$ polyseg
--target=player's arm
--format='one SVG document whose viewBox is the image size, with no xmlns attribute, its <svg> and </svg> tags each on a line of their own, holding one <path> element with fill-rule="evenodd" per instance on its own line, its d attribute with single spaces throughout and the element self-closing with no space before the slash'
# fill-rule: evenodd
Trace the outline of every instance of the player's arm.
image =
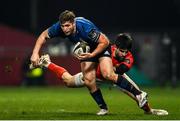
<svg viewBox="0 0 180 121">
<path fill-rule="evenodd" d="M 97 38 L 93 37 L 95 38 L 91 38 L 94 39 L 98 39 L 96 40 L 98 45 L 97 46 L 95 50 L 91 53 L 87 53 L 81 54 L 78 58 L 81 60 L 94 57 L 100 53 L 107 48 L 109 44 L 109 40 L 108 39 L 104 34 L 100 33 L 99 32 L 99 36 L 98 33 L 96 33 L 97 37 L 96 35 Z"/>
<path fill-rule="evenodd" d="M 116 67 L 115 68 L 115 73 L 123 75 L 121 74 L 123 74 L 129 71 L 132 66 L 133 66 L 134 60 L 134 59 L 131 53 L 129 55 L 124 58 L 126 59 L 123 59 L 123 62 L 118 61 L 121 63 Z M 115 57 L 118 58 L 118 57 L 121 58 L 120 56 Z M 120 60 L 122 59 L 118 59 L 116 60 Z"/>
<path fill-rule="evenodd" d="M 124 64 L 120 64 L 119 66 L 115 68 L 115 73 L 122 75 L 126 72 L 128 72 L 130 68 L 126 65 Z"/>
<path fill-rule="evenodd" d="M 104 34 L 100 33 L 100 36 L 99 36 L 97 48 L 91 53 L 92 57 L 96 56 L 97 55 L 107 48 L 109 44 L 109 40 L 108 39 Z"/>
<path fill-rule="evenodd" d="M 46 30 L 42 32 L 38 38 L 34 47 L 33 52 L 31 58 L 31 63 L 32 61 L 33 65 L 37 66 L 35 65 L 38 65 L 39 56 L 39 52 L 44 42 L 45 44 L 46 41 L 49 37 L 48 33 L 48 29 L 46 29 Z"/>
</svg>

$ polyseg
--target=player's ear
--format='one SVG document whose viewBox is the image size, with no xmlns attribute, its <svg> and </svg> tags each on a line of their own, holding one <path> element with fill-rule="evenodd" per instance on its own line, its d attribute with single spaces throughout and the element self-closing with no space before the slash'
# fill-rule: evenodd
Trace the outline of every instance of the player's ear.
<svg viewBox="0 0 180 121">
<path fill-rule="evenodd" d="M 75 21 L 73 21 L 73 25 L 75 28 L 76 24 Z"/>
</svg>

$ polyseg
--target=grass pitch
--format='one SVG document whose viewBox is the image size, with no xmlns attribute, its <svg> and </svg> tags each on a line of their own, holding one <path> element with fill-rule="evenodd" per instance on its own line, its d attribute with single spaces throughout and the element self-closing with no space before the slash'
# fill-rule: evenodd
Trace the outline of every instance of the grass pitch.
<svg viewBox="0 0 180 121">
<path fill-rule="evenodd" d="M 50 120 L 54 119 L 59 120 L 115 120 L 134 120 L 132 119 L 147 120 L 145 119 L 153 120 L 180 119 L 180 89 L 162 88 L 144 88 L 143 90 L 149 93 L 149 100 L 152 107 L 157 108 L 165 109 L 169 112 L 168 116 L 145 115 L 142 110 L 139 109 L 135 102 L 122 92 L 115 88 L 110 89 L 108 88 L 102 88 L 102 92 L 107 103 L 109 108 L 109 115 L 103 116 L 96 116 L 95 113 L 99 110 L 97 106 L 91 97 L 87 89 L 83 88 L 74 89 L 76 88 L 52 87 L 40 87 L 42 88 L 36 87 L 31 88 L 19 87 L 11 87 L 6 88 L 2 87 L 0 89 L 0 120 L 5 120 L 3 119 L 9 120 L 13 119 L 20 120 L 32 119 L 36 120 L 45 119 Z"/>
</svg>

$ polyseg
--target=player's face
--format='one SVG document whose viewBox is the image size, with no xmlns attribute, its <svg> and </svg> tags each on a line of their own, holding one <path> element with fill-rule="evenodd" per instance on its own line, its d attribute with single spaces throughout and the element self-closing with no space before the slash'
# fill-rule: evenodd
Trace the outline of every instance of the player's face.
<svg viewBox="0 0 180 121">
<path fill-rule="evenodd" d="M 68 35 L 66 36 L 73 34 L 75 31 L 75 23 L 73 22 L 68 21 L 66 22 L 62 24 L 61 23 L 61 28 L 65 35 Z"/>
<path fill-rule="evenodd" d="M 127 49 L 118 49 L 116 50 L 118 54 L 118 56 L 123 57 L 125 57 L 127 55 L 128 51 Z"/>
</svg>

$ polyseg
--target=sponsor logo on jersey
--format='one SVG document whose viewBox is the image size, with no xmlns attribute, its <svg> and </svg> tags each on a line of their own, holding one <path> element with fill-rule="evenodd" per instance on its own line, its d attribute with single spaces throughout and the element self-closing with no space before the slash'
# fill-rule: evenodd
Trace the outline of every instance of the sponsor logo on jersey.
<svg viewBox="0 0 180 121">
<path fill-rule="evenodd" d="M 100 34 L 100 32 L 94 29 L 93 29 L 89 32 L 88 36 L 90 39 L 96 42 L 98 41 Z"/>
</svg>

